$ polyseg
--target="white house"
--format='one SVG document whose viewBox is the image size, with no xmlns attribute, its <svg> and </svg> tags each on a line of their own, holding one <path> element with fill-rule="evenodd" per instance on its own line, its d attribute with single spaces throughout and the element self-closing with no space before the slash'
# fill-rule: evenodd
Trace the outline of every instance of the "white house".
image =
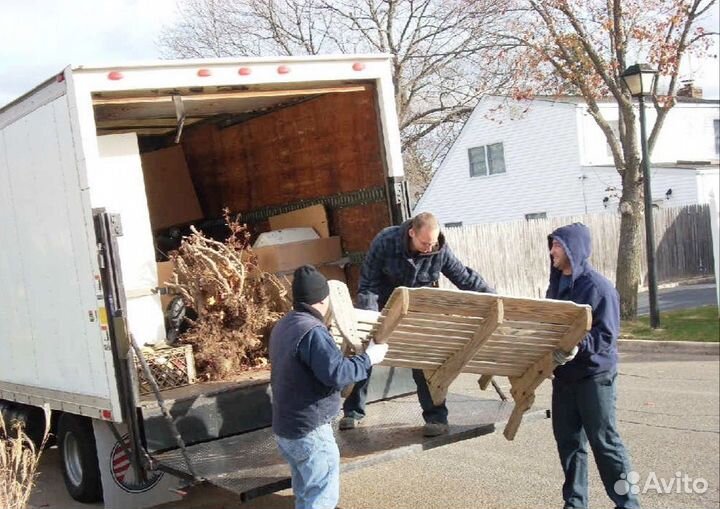
<svg viewBox="0 0 720 509">
<path fill-rule="evenodd" d="M 428 188 L 415 207 L 415 212 L 433 211 L 445 226 L 508 221 L 599 212 L 616 212 L 621 192 L 621 182 L 603 133 L 588 112 L 586 103 L 580 98 L 567 96 L 512 103 L 501 97 L 488 97 L 478 104 L 435 174 Z M 668 115 L 652 155 L 652 197 L 655 206 L 670 207 L 707 202 L 711 189 L 718 196 L 720 145 L 720 101 L 678 96 L 678 102 Z M 617 129 L 618 110 L 613 101 L 600 104 L 604 117 Z M 655 122 L 654 108 L 647 106 L 648 126 Z"/>
</svg>

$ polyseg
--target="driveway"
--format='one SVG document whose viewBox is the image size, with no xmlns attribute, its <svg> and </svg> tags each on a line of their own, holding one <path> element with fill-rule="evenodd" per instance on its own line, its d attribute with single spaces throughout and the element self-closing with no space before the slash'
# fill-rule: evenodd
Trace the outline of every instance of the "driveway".
<svg viewBox="0 0 720 509">
<path fill-rule="evenodd" d="M 719 365 L 717 356 L 669 354 L 622 354 L 619 379 L 618 414 L 620 432 L 631 453 L 634 469 L 640 476 L 637 486 L 647 492 L 640 498 L 644 508 L 717 508 L 720 503 L 719 487 L 720 428 Z M 524 421 L 514 442 L 509 442 L 498 432 L 343 474 L 340 506 L 346 509 L 387 509 L 515 508 L 560 507 L 562 478 L 549 418 Z M 178 509 L 246 509 L 293 508 L 293 500 L 290 489 L 240 505 L 235 498 L 216 491 L 200 489 L 188 500 L 172 506 Z M 32 500 L 34 506 L 53 509 L 83 509 L 89 506 L 75 503 L 65 494 L 56 464 L 57 454 L 50 450 L 44 460 L 38 486 Z M 673 483 L 669 493 L 656 493 L 652 479 L 669 486 L 679 471 L 681 479 L 708 483 L 705 492 L 677 492 Z M 595 467 L 590 466 L 591 507 L 610 507 Z M 463 375 L 452 385 L 451 392 L 477 393 L 476 376 Z M 538 390 L 535 409 L 548 408 L 551 390 L 547 381 Z M 509 392 L 507 380 L 499 380 L 502 386 Z M 492 390 L 486 396 L 496 397 Z"/>
<path fill-rule="evenodd" d="M 661 288 L 658 292 L 658 303 L 660 311 L 666 311 L 676 309 L 684 309 L 709 305 L 717 305 L 717 300 L 715 286 L 714 284 L 698 284 L 696 285 L 686 285 L 669 288 Z M 638 294 L 638 315 L 649 315 L 648 292 L 642 292 Z"/>
</svg>

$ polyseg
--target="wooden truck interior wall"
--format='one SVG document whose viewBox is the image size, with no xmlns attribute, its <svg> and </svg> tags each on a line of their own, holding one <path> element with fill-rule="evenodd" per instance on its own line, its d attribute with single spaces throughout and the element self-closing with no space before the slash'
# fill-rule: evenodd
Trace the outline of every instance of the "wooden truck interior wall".
<svg viewBox="0 0 720 509">
<path fill-rule="evenodd" d="M 383 159 L 383 148 L 374 86 L 366 85 L 357 91 L 316 95 L 254 115 L 245 114 L 245 121 L 227 122 L 227 115 L 209 117 L 185 126 L 180 142 L 188 169 L 205 219 L 221 218 L 225 207 L 233 213 L 247 213 L 271 207 L 285 206 L 304 201 L 321 200 L 335 195 L 373 189 L 385 190 L 387 174 Z M 385 192 L 381 191 L 380 197 L 347 206 L 326 205 L 331 235 L 340 235 L 344 253 L 366 252 L 374 235 L 391 223 Z M 142 152 L 173 145 L 175 130 L 154 137 L 146 130 L 137 129 Z M 103 129 L 102 116 L 96 105 L 97 134 L 130 131 L 114 120 L 111 129 Z M 351 265 L 345 270 L 349 285 L 354 294 L 359 276 L 359 265 Z M 254 233 L 269 230 L 267 219 L 250 224 Z M 140 122 L 125 122 L 134 129 Z M 137 117 L 142 118 L 142 109 L 138 109 Z"/>
</svg>

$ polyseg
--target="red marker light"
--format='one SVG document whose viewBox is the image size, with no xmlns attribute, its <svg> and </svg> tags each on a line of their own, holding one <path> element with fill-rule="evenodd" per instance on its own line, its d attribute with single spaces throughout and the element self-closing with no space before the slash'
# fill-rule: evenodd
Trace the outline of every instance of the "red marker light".
<svg viewBox="0 0 720 509">
<path fill-rule="evenodd" d="M 110 80 L 119 80 L 124 78 L 122 77 L 124 77 L 122 73 L 118 71 L 112 71 L 108 73 L 107 78 Z"/>
<path fill-rule="evenodd" d="M 212 72 L 208 69 L 199 69 L 197 72 L 197 76 L 202 77 L 207 77 L 211 76 Z"/>
<path fill-rule="evenodd" d="M 246 76 L 251 74 L 251 69 L 247 67 L 242 67 L 238 69 L 238 74 L 242 76 Z"/>
<path fill-rule="evenodd" d="M 101 413 L 101 418 L 108 421 L 112 420 L 112 412 L 109 410 L 102 410 Z"/>
<path fill-rule="evenodd" d="M 56 76 L 56 82 L 60 83 L 65 81 L 65 78 L 63 73 L 61 73 Z"/>
<path fill-rule="evenodd" d="M 286 74 L 290 72 L 290 68 L 288 66 L 282 65 L 277 68 L 277 72 L 280 74 Z"/>
<path fill-rule="evenodd" d="M 364 64 L 360 62 L 355 62 L 352 67 L 354 71 L 361 71 L 365 69 L 365 64 Z"/>
</svg>

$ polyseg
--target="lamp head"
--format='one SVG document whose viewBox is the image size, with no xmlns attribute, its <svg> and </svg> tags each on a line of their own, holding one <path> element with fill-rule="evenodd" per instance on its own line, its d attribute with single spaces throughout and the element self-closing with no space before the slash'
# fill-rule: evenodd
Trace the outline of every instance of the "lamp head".
<svg viewBox="0 0 720 509">
<path fill-rule="evenodd" d="M 641 63 L 630 66 L 622 73 L 621 77 L 630 93 L 634 97 L 642 97 L 650 95 L 653 89 L 654 82 L 658 71 L 648 64 Z"/>
</svg>

